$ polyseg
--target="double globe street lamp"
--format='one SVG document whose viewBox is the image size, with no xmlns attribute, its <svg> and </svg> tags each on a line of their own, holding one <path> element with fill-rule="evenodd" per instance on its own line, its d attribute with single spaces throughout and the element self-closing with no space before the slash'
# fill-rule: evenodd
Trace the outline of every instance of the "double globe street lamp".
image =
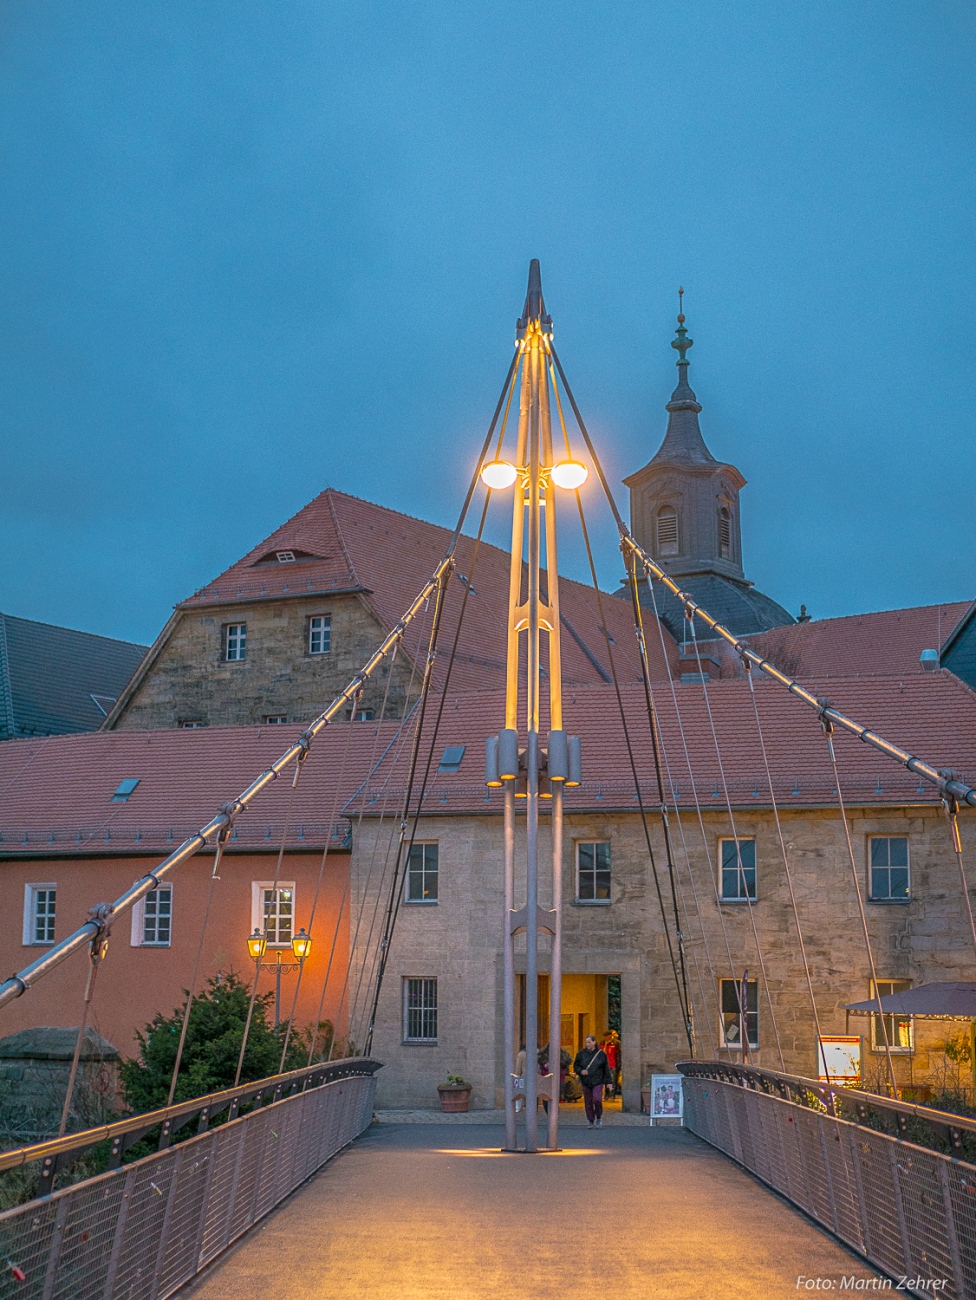
<svg viewBox="0 0 976 1300">
<path fill-rule="evenodd" d="M 297 962 L 281 962 L 281 948 L 276 948 L 274 968 L 275 974 L 275 1029 L 280 1025 L 280 1008 L 281 974 L 300 971 L 311 950 L 312 940 L 303 927 L 297 935 L 292 936 L 291 947 Z M 258 965 L 259 971 L 266 952 L 268 942 L 266 934 L 256 927 L 247 940 L 249 955 Z"/>
</svg>

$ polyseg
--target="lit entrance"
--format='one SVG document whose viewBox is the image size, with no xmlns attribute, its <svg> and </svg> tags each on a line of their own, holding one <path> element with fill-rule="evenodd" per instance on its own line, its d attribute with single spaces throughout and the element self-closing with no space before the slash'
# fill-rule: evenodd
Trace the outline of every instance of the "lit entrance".
<svg viewBox="0 0 976 1300">
<path fill-rule="evenodd" d="M 621 1003 L 620 976 L 613 974 L 564 974 L 562 978 L 562 993 L 560 1047 L 570 1057 L 570 1069 L 587 1036 L 593 1034 L 601 1047 L 612 1034 L 617 1049 L 618 1083 L 613 1099 L 606 1097 L 605 1102 L 620 1107 L 620 1065 Z M 538 1048 L 544 1047 L 549 1041 L 549 975 L 540 973 L 538 989 Z M 519 1024 L 519 1044 L 525 1044 L 526 1008 L 526 984 L 524 975 L 518 975 Z M 578 1092 L 570 1082 L 568 1102 L 582 1106 L 581 1097 L 575 1096 Z"/>
</svg>

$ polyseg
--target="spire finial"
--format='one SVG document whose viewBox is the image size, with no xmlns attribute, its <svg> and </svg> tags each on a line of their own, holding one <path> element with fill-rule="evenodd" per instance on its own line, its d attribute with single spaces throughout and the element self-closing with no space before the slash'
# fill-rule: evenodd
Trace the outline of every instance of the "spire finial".
<svg viewBox="0 0 976 1300">
<path fill-rule="evenodd" d="M 676 337 L 672 342 L 671 346 L 679 352 L 679 361 L 675 364 L 686 367 L 690 364 L 687 360 L 686 353 L 693 344 L 693 340 L 687 337 L 687 331 L 685 327 L 685 316 L 683 312 L 683 300 L 684 290 L 683 286 L 679 286 L 678 292 L 679 298 L 679 311 L 677 317 L 678 327 L 676 331 Z M 683 371 L 681 382 L 687 382 L 686 377 L 687 372 Z"/>
</svg>

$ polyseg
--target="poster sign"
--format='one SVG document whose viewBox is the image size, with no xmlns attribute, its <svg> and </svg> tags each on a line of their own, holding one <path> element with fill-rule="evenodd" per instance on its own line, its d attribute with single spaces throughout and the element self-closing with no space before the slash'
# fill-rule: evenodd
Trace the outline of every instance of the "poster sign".
<svg viewBox="0 0 976 1300">
<path fill-rule="evenodd" d="M 683 1118 L 683 1099 L 682 1086 L 683 1076 L 679 1074 L 651 1075 L 650 1118 L 651 1126 L 657 1120 Z"/>
<path fill-rule="evenodd" d="M 853 1036 L 826 1036 L 819 1039 L 818 1058 L 818 1077 L 820 1081 L 843 1085 L 861 1082 L 861 1038 Z"/>
</svg>

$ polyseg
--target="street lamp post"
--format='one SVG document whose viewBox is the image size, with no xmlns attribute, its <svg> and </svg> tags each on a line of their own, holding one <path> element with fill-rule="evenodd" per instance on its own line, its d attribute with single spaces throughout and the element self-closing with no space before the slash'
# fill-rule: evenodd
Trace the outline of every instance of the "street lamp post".
<svg viewBox="0 0 976 1300">
<path fill-rule="evenodd" d="M 301 970 L 305 960 L 310 953 L 312 940 L 303 927 L 291 940 L 291 948 L 298 960 L 294 962 L 281 962 L 281 948 L 276 949 L 274 966 L 275 978 L 275 1012 L 274 1025 L 276 1029 L 280 1026 L 281 985 L 281 974 Z M 257 962 L 259 974 L 267 947 L 267 936 L 257 928 L 248 938 L 247 944 L 250 957 Z"/>
</svg>

